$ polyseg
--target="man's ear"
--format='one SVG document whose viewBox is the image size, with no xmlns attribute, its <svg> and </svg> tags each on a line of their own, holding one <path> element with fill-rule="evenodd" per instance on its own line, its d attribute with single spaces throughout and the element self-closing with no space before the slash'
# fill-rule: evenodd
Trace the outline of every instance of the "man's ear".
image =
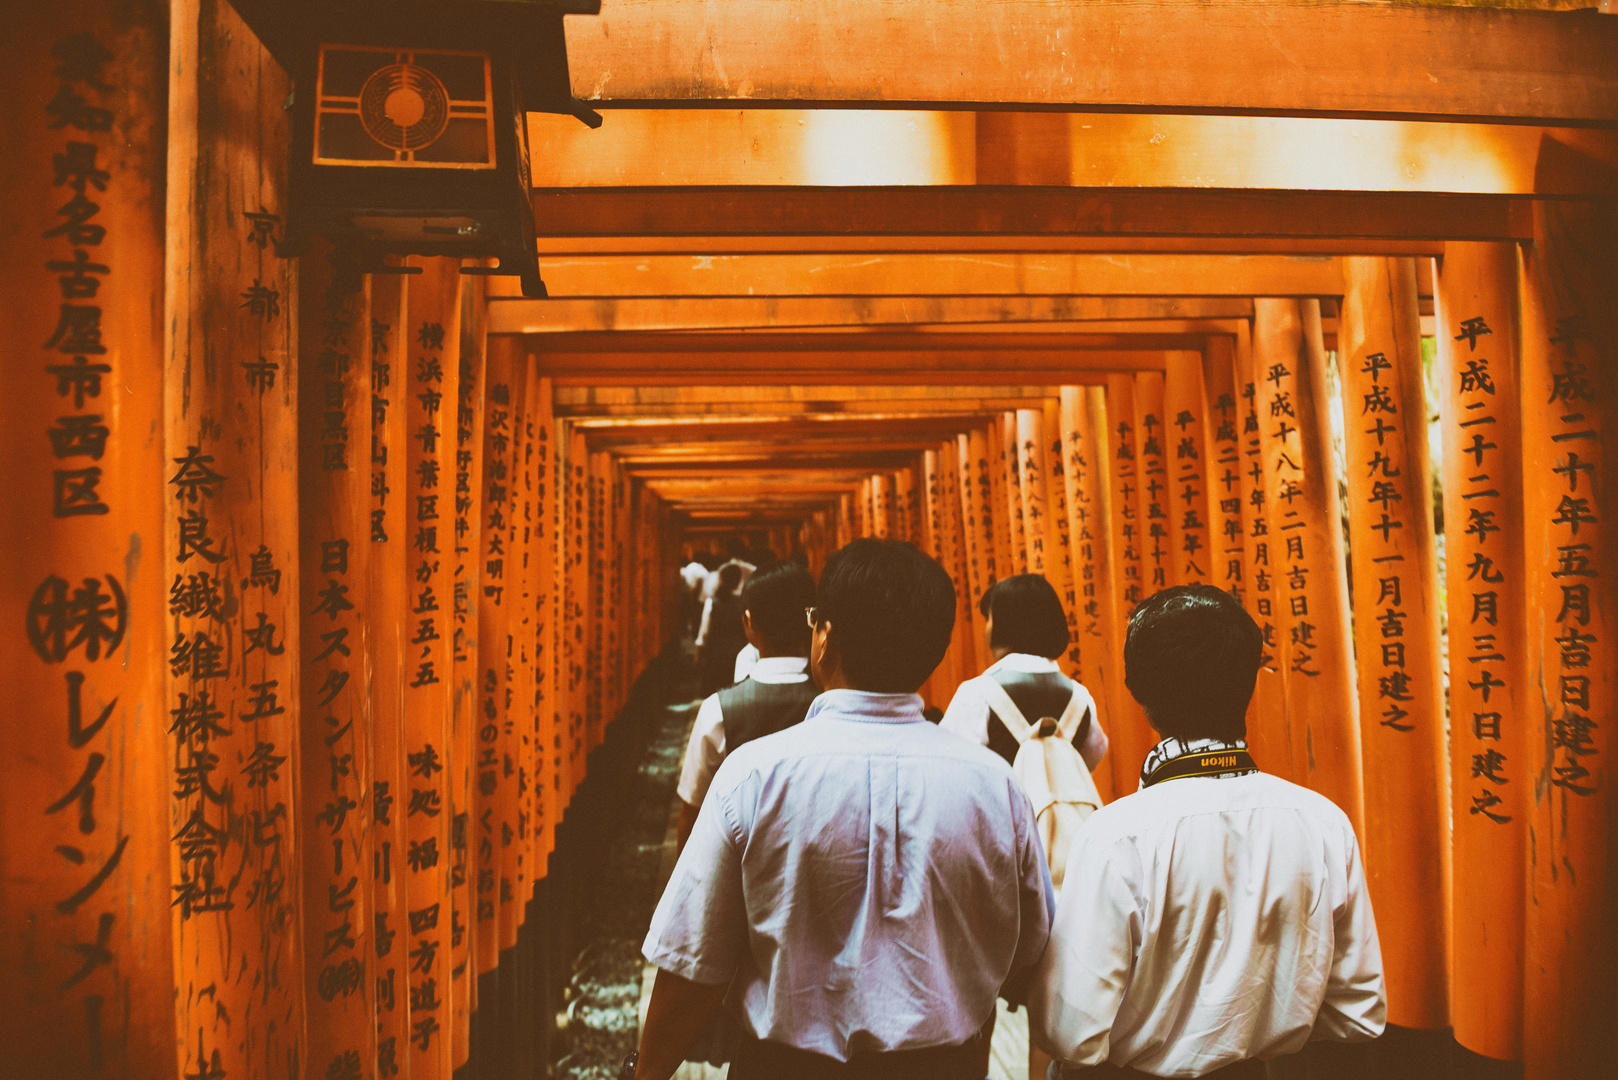
<svg viewBox="0 0 1618 1080">
<path fill-rule="evenodd" d="M 763 648 L 756 633 L 750 611 L 743 610 L 743 622 L 744 634 L 748 642 L 756 648 Z"/>
</svg>

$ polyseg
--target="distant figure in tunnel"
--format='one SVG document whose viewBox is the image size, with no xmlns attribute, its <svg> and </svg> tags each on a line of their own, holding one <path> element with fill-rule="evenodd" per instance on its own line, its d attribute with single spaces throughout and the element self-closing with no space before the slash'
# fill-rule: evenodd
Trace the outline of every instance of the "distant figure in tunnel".
<svg viewBox="0 0 1618 1080">
<path fill-rule="evenodd" d="M 1069 646 L 1069 627 L 1059 597 L 1047 579 L 1038 574 L 1024 574 L 1000 580 L 983 594 L 980 603 L 993 662 L 982 675 L 960 684 L 941 721 L 941 728 L 992 750 L 1014 767 L 1032 801 L 1054 887 L 1060 892 L 1068 849 L 1077 830 L 1102 801 L 1090 774 L 1105 756 L 1108 744 L 1093 696 L 1086 687 L 1062 674 L 1057 662 Z M 1042 1077 L 1050 1060 L 1036 1047 L 1029 1046 L 1029 1077 Z M 992 1025 L 984 1031 L 984 1048 L 992 1037 Z"/>
<path fill-rule="evenodd" d="M 1030 1037 L 1058 1060 L 1051 1080 L 1112 1077 L 1218 1077 L 1229 1080 L 1266 1077 L 1263 1059 L 1295 1052 L 1311 1039 L 1360 1042 L 1382 1034 L 1386 1009 L 1379 943 L 1356 839 L 1346 815 L 1323 795 L 1258 771 L 1245 745 L 1245 716 L 1262 654 L 1259 627 L 1231 595 L 1209 585 L 1165 589 L 1141 603 L 1130 619 L 1124 653 L 1126 684 L 1163 740 L 1146 757 L 1139 790 L 1093 813 L 1072 845 L 1050 943 L 1029 990 Z"/>
<path fill-rule="evenodd" d="M 716 590 L 703 609 L 696 645 L 696 663 L 702 693 L 705 697 L 730 684 L 737 654 L 746 644 L 743 601 L 740 594 L 744 576 L 741 564 L 727 563 L 718 569 Z"/>
<path fill-rule="evenodd" d="M 733 750 L 716 771 L 690 836 L 652 920 L 643 953 L 658 969 L 633 1075 L 643 1080 L 667 1080 L 735 982 L 746 1029 L 731 1066 L 730 1080 L 983 1080 L 976 1039 L 1007 981 L 1026 977 L 1045 947 L 1053 897 L 1028 798 L 1004 760 L 925 721 L 917 692 L 948 648 L 954 617 L 954 589 L 945 570 L 907 543 L 862 538 L 828 559 L 811 612 L 811 671 L 824 690 L 801 723 Z"/>
</svg>

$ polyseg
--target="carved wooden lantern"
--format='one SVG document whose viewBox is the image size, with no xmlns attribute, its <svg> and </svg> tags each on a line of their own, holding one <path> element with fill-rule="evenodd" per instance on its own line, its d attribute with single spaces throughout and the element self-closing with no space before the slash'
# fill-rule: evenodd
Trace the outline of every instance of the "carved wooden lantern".
<svg viewBox="0 0 1618 1080">
<path fill-rule="evenodd" d="M 326 235 L 362 269 L 376 269 L 385 253 L 499 259 L 498 268 L 483 272 L 519 276 L 525 296 L 545 296 L 538 269 L 529 175 L 526 111 L 567 113 L 597 127 L 601 118 L 571 96 L 562 16 L 598 13 L 600 0 L 233 0 L 239 12 L 295 81 L 285 253 L 299 254 L 313 232 Z"/>
</svg>

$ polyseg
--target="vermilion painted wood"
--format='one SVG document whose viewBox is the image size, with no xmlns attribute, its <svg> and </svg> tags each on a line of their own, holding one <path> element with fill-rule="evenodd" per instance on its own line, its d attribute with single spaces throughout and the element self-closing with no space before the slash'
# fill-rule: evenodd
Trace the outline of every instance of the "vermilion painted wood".
<svg viewBox="0 0 1618 1080">
<path fill-rule="evenodd" d="M 1047 498 L 1047 470 L 1044 456 L 1043 416 L 1038 410 L 1020 409 L 1013 412 L 1010 427 L 1013 437 L 1009 453 L 1016 466 L 1014 474 L 1017 487 L 1016 512 L 1023 524 L 1023 536 L 1028 572 L 1050 578 L 1050 565 L 1054 560 L 1050 540 L 1050 514 Z"/>
<path fill-rule="evenodd" d="M 1175 582 L 1179 584 L 1210 583 L 1213 575 L 1213 551 L 1210 530 L 1210 460 L 1207 433 L 1209 406 L 1203 383 L 1201 354 L 1181 352 L 1167 356 L 1164 379 L 1164 450 L 1169 479 L 1168 501 L 1170 509 L 1169 529 Z"/>
<path fill-rule="evenodd" d="M 1047 575 L 1061 600 L 1069 629 L 1069 647 L 1064 667 L 1076 679 L 1082 675 L 1083 640 L 1080 631 L 1080 606 L 1074 582 L 1076 577 L 1065 476 L 1063 430 L 1059 398 L 1052 397 L 1041 400 L 1041 423 L 1047 512 Z"/>
<path fill-rule="evenodd" d="M 1247 584 L 1243 563 L 1243 541 L 1240 432 L 1233 364 L 1236 345 L 1234 335 L 1212 335 L 1206 340 L 1202 357 L 1202 375 L 1207 411 L 1204 424 L 1207 453 L 1209 581 L 1245 601 Z"/>
<path fill-rule="evenodd" d="M 1449 920 L 1448 779 L 1431 479 L 1414 260 L 1353 257 L 1345 261 L 1346 292 L 1340 318 L 1340 366 L 1349 527 L 1356 568 L 1353 583 L 1362 743 L 1366 775 L 1365 870 L 1375 906 L 1410 913 L 1380 930 L 1391 1023 L 1422 1030 L 1443 1027 L 1448 1021 L 1447 931 Z"/>
<path fill-rule="evenodd" d="M 984 616 L 977 610 L 980 599 L 995 579 L 994 525 L 990 508 L 989 485 L 986 469 L 986 446 L 981 429 L 956 438 L 957 481 L 961 502 L 963 531 L 967 560 L 968 602 L 972 615 L 973 674 L 985 669 L 990 661 Z"/>
<path fill-rule="evenodd" d="M 1138 372 L 1134 381 L 1134 419 L 1138 453 L 1139 485 L 1136 498 L 1139 512 L 1143 599 L 1177 583 L 1177 562 L 1169 526 L 1172 516 L 1170 497 L 1172 484 L 1168 469 L 1165 446 L 1168 441 L 1164 416 L 1164 382 L 1162 372 Z"/>
<path fill-rule="evenodd" d="M 1005 412 L 997 415 L 991 434 L 997 441 L 999 455 L 993 475 L 999 486 L 999 502 L 1005 506 L 1004 515 L 1007 547 L 1001 556 L 1007 560 L 1006 575 L 1029 573 L 1027 531 L 1021 499 L 1020 462 L 1017 451 L 1016 412 Z"/>
<path fill-rule="evenodd" d="M 170 645 L 164 487 L 174 468 L 164 455 L 163 180 L 168 6 L 71 2 L 9 11 L 0 49 L 8 104 L 0 118 L 8 159 L 0 183 L 5 215 L 0 328 L 7 359 L 0 371 L 0 458 L 6 462 L 5 512 L 0 521 L 0 591 L 6 615 L 0 642 L 0 705 L 6 746 L 0 760 L 0 1003 L 7 1073 L 68 1078 L 177 1075 L 170 876 L 174 742 L 163 670 Z M 84 198 L 95 205 L 85 227 L 106 230 L 98 236 L 57 232 L 64 204 L 83 214 Z M 76 402 L 73 376 L 60 382 L 50 368 L 72 369 L 79 357 L 101 376 Z M 79 123 L 56 124 L 66 94 L 84 104 Z M 100 341 L 58 334 L 78 318 Z M 90 60 L 77 76 L 61 74 L 76 56 Z M 71 267 L 77 259 L 90 265 L 81 277 Z"/>
<path fill-rule="evenodd" d="M 1615 303 L 1611 278 L 1602 268 L 1618 245 L 1611 209 L 1546 205 L 1536 217 L 1536 245 L 1520 252 L 1524 504 L 1530 693 L 1527 703 L 1530 831 L 1523 1052 L 1526 1075 L 1533 1080 L 1598 1071 L 1614 1059 L 1613 988 L 1599 957 L 1611 955 L 1614 930 L 1603 906 L 1613 887 L 1612 865 L 1602 859 L 1613 837 L 1614 663 L 1613 659 L 1615 538 L 1610 455 L 1604 450 L 1613 430 Z M 1589 590 L 1590 606 L 1582 608 L 1583 586 Z"/>
</svg>

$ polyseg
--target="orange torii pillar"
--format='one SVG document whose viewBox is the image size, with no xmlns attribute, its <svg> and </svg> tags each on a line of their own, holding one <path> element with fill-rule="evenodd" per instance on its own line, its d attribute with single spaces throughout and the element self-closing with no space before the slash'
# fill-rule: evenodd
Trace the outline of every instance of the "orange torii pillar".
<svg viewBox="0 0 1618 1080">
<path fill-rule="evenodd" d="M 1134 420 L 1138 442 L 1140 479 L 1136 498 L 1141 529 L 1141 567 L 1144 578 L 1142 599 L 1176 583 L 1178 561 L 1172 547 L 1170 503 L 1171 485 L 1164 448 L 1167 435 L 1163 419 L 1164 380 L 1162 372 L 1142 371 L 1134 376 Z"/>
<path fill-rule="evenodd" d="M 1205 431 L 1211 426 L 1212 434 L 1207 436 L 1208 531 L 1209 561 L 1207 582 L 1229 591 L 1239 600 L 1246 602 L 1240 444 L 1234 372 L 1235 342 L 1234 335 L 1213 335 L 1207 339 L 1202 356 L 1203 386 L 1208 408 Z"/>
<path fill-rule="evenodd" d="M 906 467 L 893 473 L 892 499 L 894 504 L 893 519 L 895 526 L 894 538 L 907 541 L 917 546 L 921 545 L 916 485 L 913 470 Z"/>
<path fill-rule="evenodd" d="M 1048 528 L 1048 552 L 1046 576 L 1051 582 L 1062 604 L 1069 628 L 1068 669 L 1075 678 L 1082 678 L 1084 643 L 1081 633 L 1079 604 L 1075 582 L 1074 558 L 1065 474 L 1063 432 L 1059 397 L 1049 397 L 1042 400 L 1041 421 L 1045 467 L 1041 471 L 1045 478 Z"/>
<path fill-rule="evenodd" d="M 498 336 L 488 339 L 485 387 L 483 476 L 477 510 L 483 516 L 481 533 L 482 583 L 479 592 L 479 710 L 474 735 L 475 748 L 473 813 L 468 834 L 471 849 L 472 913 L 477 973 L 486 973 L 498 965 L 501 945 L 500 880 L 503 874 L 502 828 L 514 815 L 519 785 L 511 750 L 518 716 L 513 710 L 514 670 L 512 643 L 513 613 L 520 599 L 520 556 L 512 543 L 519 516 L 520 426 L 526 418 L 522 405 L 527 386 L 527 360 L 518 337 Z"/>
<path fill-rule="evenodd" d="M 1365 866 L 1374 906 L 1400 915 L 1379 925 L 1391 1022 L 1408 1028 L 1437 1029 L 1448 1024 L 1449 816 L 1435 542 L 1415 262 L 1412 258 L 1345 258 L 1346 290 L 1338 326 L 1350 529 L 1357 572 L 1353 581 L 1363 748 L 1366 775 Z"/>
<path fill-rule="evenodd" d="M 1257 406 L 1257 388 L 1251 334 L 1244 323 L 1236 333 L 1233 363 L 1239 437 L 1241 510 L 1242 515 L 1244 602 L 1260 628 L 1263 641 L 1262 658 L 1248 715 L 1247 729 L 1249 748 L 1260 768 L 1287 779 L 1297 779 L 1292 769 L 1291 734 L 1287 719 L 1280 636 L 1279 592 L 1276 583 L 1276 562 L 1270 558 L 1275 539 L 1270 530 L 1268 496 L 1263 457 L 1263 440 Z"/>
<path fill-rule="evenodd" d="M 170 806 L 177 1034 L 181 1074 L 268 1075 L 307 1058 L 304 965 L 323 962 L 305 954 L 300 935 L 302 805 L 298 802 L 300 607 L 297 447 L 298 364 L 295 346 L 295 270 L 275 252 L 285 206 L 279 169 L 287 154 L 289 81 L 224 0 L 186 0 L 171 9 L 167 192 L 168 268 L 164 304 L 168 357 L 165 375 L 163 581 L 170 587 L 166 708 L 174 773 Z M 362 994 L 368 974 L 361 963 L 334 968 L 327 987 L 332 999 Z M 359 809 L 333 799 L 333 822 Z"/>
<path fill-rule="evenodd" d="M 501 952 L 515 946 L 524 911 L 518 900 L 530 857 L 518 839 L 533 798 L 528 786 L 525 703 L 532 699 L 538 674 L 532 645 L 539 616 L 535 584 L 541 569 L 534 558 L 538 480 L 536 441 L 536 415 L 542 390 L 531 358 L 522 354 L 511 361 L 514 422 L 511 447 L 509 545 L 505 571 L 510 591 L 506 620 L 507 634 L 502 651 L 505 673 L 504 714 L 497 745 L 501 783 L 491 827 L 496 837 L 496 863 L 493 868 L 494 918 Z"/>
<path fill-rule="evenodd" d="M 1174 569 L 1174 584 L 1210 583 L 1214 580 L 1209 522 L 1209 459 L 1205 428 L 1208 405 L 1204 390 L 1201 353 L 1175 350 L 1165 355 L 1164 392 L 1164 458 L 1169 477 L 1169 543 Z"/>
<path fill-rule="evenodd" d="M 530 367 L 527 382 L 538 385 L 529 393 L 534 403 L 531 422 L 534 468 L 533 562 L 535 571 L 532 617 L 534 621 L 532 678 L 535 713 L 532 723 L 531 792 L 533 848 L 527 875 L 532 889 L 545 876 L 557 826 L 571 790 L 563 786 L 561 670 L 558 645 L 563 628 L 561 624 L 561 577 L 559 573 L 561 502 L 558 426 L 552 405 L 553 387 L 550 379 L 539 379 Z"/>
<path fill-rule="evenodd" d="M 969 632 L 969 623 L 963 625 L 960 601 L 964 593 L 947 533 L 947 519 L 939 449 L 923 450 L 923 487 L 925 493 L 923 523 L 924 542 L 921 548 L 951 574 L 952 581 L 956 583 L 957 607 L 956 621 L 950 645 L 942 661 L 929 679 L 929 697 L 935 701 L 948 696 L 964 675 L 958 670 L 959 646 L 964 640 L 963 632 Z"/>
<path fill-rule="evenodd" d="M 1526 711 L 1530 793 L 1523 1057 L 1527 1080 L 1596 1074 L 1617 1059 L 1614 1043 L 1613 927 L 1611 921 L 1613 804 L 1611 756 L 1615 750 L 1614 631 L 1612 574 L 1618 565 L 1618 531 L 1607 526 L 1616 507 L 1603 439 L 1614 432 L 1614 357 L 1618 355 L 1618 303 L 1609 269 L 1595 260 L 1618 251 L 1618 233 L 1611 208 L 1546 202 L 1536 204 L 1535 245 L 1520 248 L 1525 541 L 1529 621 L 1528 648 L 1531 691 Z"/>
<path fill-rule="evenodd" d="M 871 484 L 873 512 L 873 535 L 881 539 L 896 538 L 897 524 L 894 509 L 894 482 L 892 474 L 881 473 L 871 476 Z"/>
<path fill-rule="evenodd" d="M 562 426 L 567 454 L 564 467 L 566 501 L 564 524 L 566 589 L 562 624 L 566 646 L 563 657 L 567 675 L 566 682 L 567 720 L 563 738 L 568 775 L 564 787 L 569 800 L 583 778 L 588 614 L 586 590 L 587 456 L 583 432 L 568 426 Z"/>
<path fill-rule="evenodd" d="M 161 216 L 167 8 L 126 9 L 72 0 L 11 9 L 0 48 L 10 104 L 0 124 L 9 160 L 0 182 L 7 220 L 0 326 L 8 355 L 0 377 L 0 442 L 7 465 L 6 511 L 0 527 L 6 618 L 0 661 L 0 701 L 6 715 L 6 749 L 0 757 L 0 819 L 5 822 L 0 877 L 0 1010 L 6 1034 L 5 1072 L 28 1077 L 177 1076 L 170 922 L 170 741 L 164 676 L 167 586 L 162 563 L 163 503 L 156 494 L 170 474 L 161 438 L 163 411 L 163 244 Z"/>
<path fill-rule="evenodd" d="M 1521 1059 L 1524 890 L 1529 792 L 1527 708 L 1530 697 L 1525 637 L 1528 612 L 1524 587 L 1521 450 L 1519 417 L 1516 252 L 1510 244 L 1449 243 L 1440 265 L 1436 291 L 1439 398 L 1443 437 L 1443 486 L 1450 655 L 1450 742 L 1453 812 L 1453 1026 L 1460 1045 L 1495 1059 Z"/>
<path fill-rule="evenodd" d="M 1110 534 L 1107 528 L 1105 484 L 1102 479 L 1102 460 L 1105 453 L 1105 391 L 1099 387 L 1062 386 L 1059 392 L 1059 441 L 1051 461 L 1061 456 L 1064 508 L 1068 524 L 1072 597 L 1067 603 L 1075 620 L 1072 630 L 1079 643 L 1079 678 L 1094 696 L 1103 728 L 1110 736 L 1123 712 L 1121 656 L 1115 652 L 1115 598 L 1109 571 Z M 1114 754 L 1108 754 L 1093 773 L 1100 793 L 1109 800 L 1122 793 L 1117 788 Z"/>
<path fill-rule="evenodd" d="M 1141 498 L 1135 399 L 1136 379 L 1130 375 L 1107 375 L 1105 387 L 1104 416 L 1091 420 L 1097 427 L 1096 443 L 1105 455 L 1096 463 L 1107 480 L 1108 511 L 1102 526 L 1110 531 L 1115 610 L 1110 650 L 1118 665 L 1120 685 L 1111 726 L 1106 729 L 1110 739 L 1115 791 L 1121 795 L 1138 789 L 1138 775 L 1151 748 L 1159 740 L 1136 701 L 1124 685 L 1122 661 L 1130 614 L 1145 596 Z"/>
<path fill-rule="evenodd" d="M 409 538 L 406 620 L 406 789 L 403 800 L 407 834 L 405 858 L 407 917 L 403 943 L 411 962 L 407 981 L 411 1027 L 410 1076 L 449 1080 L 452 1032 L 450 955 L 453 903 L 450 874 L 452 803 L 450 791 L 454 553 L 453 507 L 460 344 L 461 282 L 456 261 L 429 257 L 410 287 L 410 322 L 403 345 L 407 362 L 401 375 L 407 411 L 408 445 L 403 524 Z"/>
<path fill-rule="evenodd" d="M 962 513 L 963 509 L 959 494 L 958 459 L 955 441 L 946 441 L 938 447 L 940 499 L 940 526 L 944 534 L 944 547 L 949 560 L 945 565 L 950 571 L 957 590 L 957 627 L 952 639 L 953 675 L 957 683 L 977 674 L 978 651 L 982 646 L 982 634 L 977 623 L 983 618 L 975 609 L 969 585 L 971 575 L 967 545 L 969 539 Z"/>
<path fill-rule="evenodd" d="M 1338 509 L 1338 477 L 1331 445 L 1326 396 L 1326 367 L 1317 300 L 1257 299 L 1255 303 L 1254 364 L 1258 377 L 1256 413 L 1260 424 L 1274 571 L 1280 596 L 1284 685 L 1292 739 L 1294 779 L 1336 801 L 1363 836 L 1361 754 L 1349 622 L 1345 553 Z"/>
<path fill-rule="evenodd" d="M 1000 441 L 1001 456 L 997 473 L 1006 510 L 1011 573 L 1021 574 L 1030 572 L 1028 529 L 1021 495 L 1020 464 L 1018 445 L 1016 412 L 1004 412 L 998 418 L 996 433 Z"/>
<path fill-rule="evenodd" d="M 959 434 L 956 439 L 956 481 L 961 511 L 965 572 L 960 584 L 966 590 L 966 604 L 971 624 L 970 656 L 974 673 L 985 670 L 989 662 L 989 651 L 986 641 L 986 619 L 978 609 L 980 598 L 992 582 L 994 574 L 993 547 L 993 526 L 989 511 L 984 472 L 974 451 L 974 434 Z"/>
<path fill-rule="evenodd" d="M 408 546 L 406 487 L 408 366 L 404 343 L 408 336 L 408 276 L 376 273 L 371 279 L 369 516 L 367 569 L 370 623 L 366 630 L 371 666 L 372 839 L 373 948 L 378 1076 L 391 1076 L 401 1065 L 409 1039 L 407 980 L 409 961 L 400 937 L 407 920 L 405 857 L 407 851 L 404 693 L 406 666 L 404 622 L 407 610 Z"/>
<path fill-rule="evenodd" d="M 1050 578 L 1050 565 L 1054 552 L 1050 544 L 1049 510 L 1042 416 L 1038 410 L 1027 409 L 1014 412 L 1016 438 L 1013 448 L 1015 459 L 1015 477 L 1018 487 L 1018 510 L 1023 523 L 1028 572 Z"/>
<path fill-rule="evenodd" d="M 316 1071 L 341 1070 L 353 1062 L 373 1062 L 376 1054 L 371 889 L 373 834 L 369 622 L 370 447 L 365 436 L 371 412 L 368 373 L 361 361 L 370 347 L 371 319 L 367 283 L 356 271 L 334 264 L 331 246 L 321 243 L 299 261 L 298 416 L 301 650 L 301 828 L 303 832 L 303 919 L 309 1062 Z M 243 657 L 286 648 L 262 619 L 244 632 Z"/>
</svg>

